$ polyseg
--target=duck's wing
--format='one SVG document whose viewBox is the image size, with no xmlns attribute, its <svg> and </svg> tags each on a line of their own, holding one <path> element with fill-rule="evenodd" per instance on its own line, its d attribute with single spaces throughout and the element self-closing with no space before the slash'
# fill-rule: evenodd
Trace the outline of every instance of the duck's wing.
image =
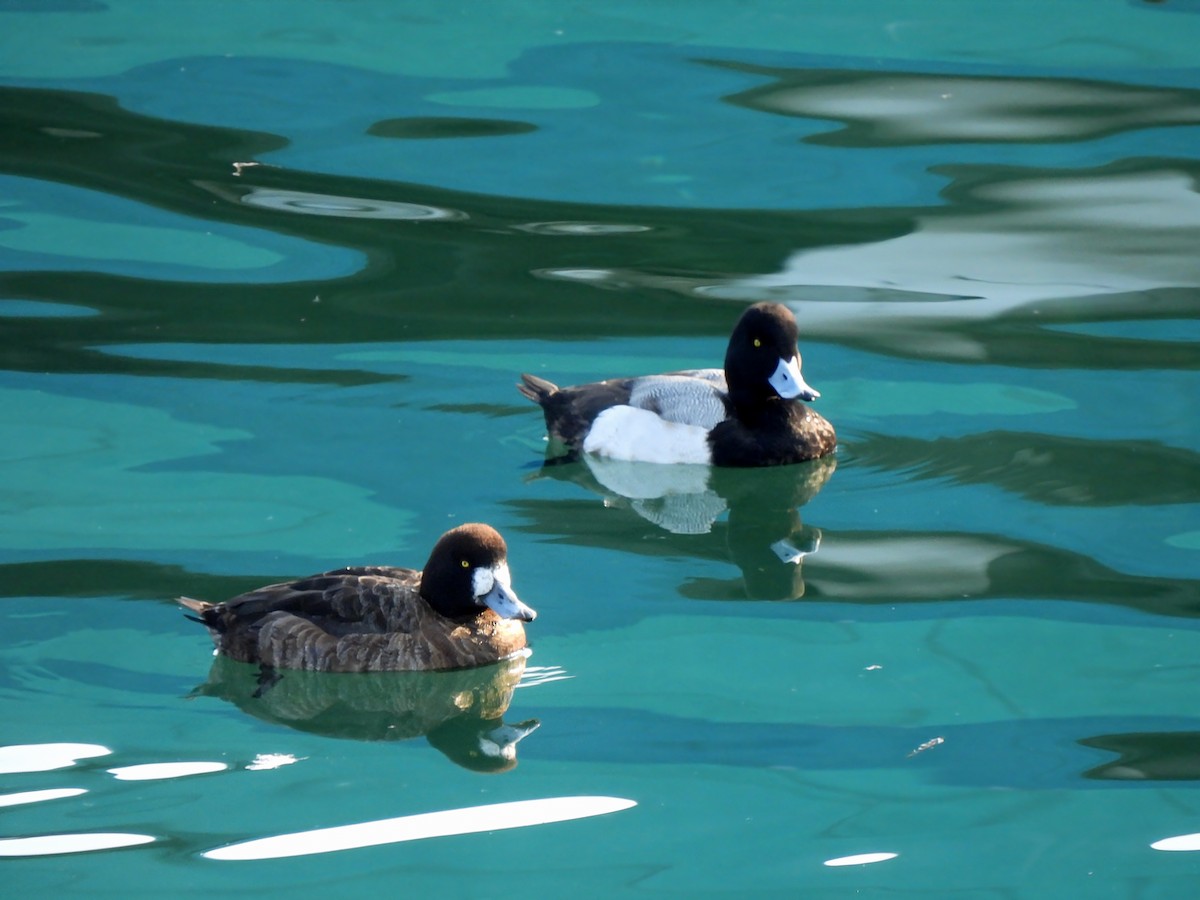
<svg viewBox="0 0 1200 900">
<path fill-rule="evenodd" d="M 379 632 L 403 630 L 405 602 L 416 595 L 421 573 L 412 570 L 387 567 L 348 567 L 308 577 L 297 581 L 266 586 L 236 597 L 213 608 L 213 621 L 205 615 L 205 623 L 223 632 L 251 627 L 273 613 L 285 613 L 305 619 L 334 634 L 350 631 L 370 631 Z"/>
<path fill-rule="evenodd" d="M 696 426 L 709 430 L 728 416 L 726 383 L 723 371 L 719 369 L 697 369 L 639 378 L 633 382 L 628 405 L 653 412 L 667 421 Z"/>
</svg>

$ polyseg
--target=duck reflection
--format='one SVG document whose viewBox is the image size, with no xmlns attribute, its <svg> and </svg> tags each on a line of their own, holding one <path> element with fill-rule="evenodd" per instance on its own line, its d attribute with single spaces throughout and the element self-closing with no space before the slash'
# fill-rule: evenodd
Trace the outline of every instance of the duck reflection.
<svg viewBox="0 0 1200 900">
<path fill-rule="evenodd" d="M 663 465 L 615 460 L 585 454 L 567 462 L 547 460 L 537 476 L 574 482 L 603 497 L 604 509 L 626 509 L 655 527 L 651 534 L 664 552 L 732 560 L 741 571 L 741 579 L 695 579 L 680 587 L 683 595 L 699 599 L 730 599 L 795 600 L 805 595 L 802 560 L 820 547 L 821 530 L 803 524 L 798 511 L 820 491 L 836 469 L 836 458 L 832 455 L 794 465 L 756 469 L 739 469 L 693 465 Z M 593 516 L 564 516 L 536 502 L 520 504 L 539 518 L 544 516 L 547 533 L 561 530 L 564 523 L 575 523 L 591 542 L 612 543 L 627 549 L 645 550 L 647 534 L 629 529 L 630 521 L 598 523 Z"/>
<path fill-rule="evenodd" d="M 1093 768 L 1084 773 L 1087 778 L 1103 780 L 1136 781 L 1200 781 L 1200 732 L 1192 731 L 1175 732 L 1143 732 L 1103 735 L 1079 740 L 1082 745 L 1119 754 L 1119 759 Z"/>
<path fill-rule="evenodd" d="M 424 736 L 429 743 L 458 765 L 479 772 L 503 772 L 516 767 L 518 743 L 540 725 L 536 718 L 512 724 L 502 721 L 526 667 L 526 656 L 519 656 L 487 667 L 433 672 L 329 673 L 290 670 L 266 675 L 259 667 L 216 656 L 207 681 L 193 690 L 193 696 L 214 696 L 229 702 L 258 719 L 315 734 L 364 741 L 397 741 Z"/>
</svg>

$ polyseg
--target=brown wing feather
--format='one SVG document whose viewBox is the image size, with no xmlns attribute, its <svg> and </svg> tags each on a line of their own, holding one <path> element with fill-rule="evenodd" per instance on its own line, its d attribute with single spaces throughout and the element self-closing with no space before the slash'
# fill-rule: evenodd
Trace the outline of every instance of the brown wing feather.
<svg viewBox="0 0 1200 900">
<path fill-rule="evenodd" d="M 502 620 L 488 609 L 468 622 L 456 622 L 437 614 L 419 595 L 420 573 L 412 570 L 383 567 L 359 567 L 331 571 L 296 581 L 265 586 L 216 605 L 181 597 L 179 602 L 197 615 L 207 625 L 219 650 L 234 659 L 276 667 L 348 672 L 463 668 L 488 664 L 512 655 L 525 646 L 525 632 L 519 622 Z"/>
</svg>

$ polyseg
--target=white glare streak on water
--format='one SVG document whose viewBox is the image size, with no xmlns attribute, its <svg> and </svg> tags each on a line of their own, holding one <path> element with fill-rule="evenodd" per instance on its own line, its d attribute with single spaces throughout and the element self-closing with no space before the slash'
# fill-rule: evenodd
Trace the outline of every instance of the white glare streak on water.
<svg viewBox="0 0 1200 900">
<path fill-rule="evenodd" d="M 274 836 L 226 846 L 205 852 L 204 857 L 221 860 L 259 860 L 309 855 L 433 837 L 467 834 L 536 825 L 601 815 L 627 809 L 636 805 L 635 801 L 611 797 L 586 797 L 580 796 L 521 801 L 442 811 Z"/>
</svg>

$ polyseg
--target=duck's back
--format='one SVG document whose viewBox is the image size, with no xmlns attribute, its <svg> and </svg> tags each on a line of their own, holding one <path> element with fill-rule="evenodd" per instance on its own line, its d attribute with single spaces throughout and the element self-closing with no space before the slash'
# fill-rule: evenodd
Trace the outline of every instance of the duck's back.
<svg viewBox="0 0 1200 900">
<path fill-rule="evenodd" d="M 652 413 L 664 421 L 701 428 L 707 431 L 727 417 L 725 376 L 721 369 L 697 369 L 654 375 L 613 379 L 561 388 L 544 379 L 525 374 L 517 388 L 527 397 L 542 406 L 549 437 L 572 451 L 581 449 L 596 419 L 609 410 L 625 407 Z"/>
<path fill-rule="evenodd" d="M 525 635 L 520 623 L 501 619 L 489 609 L 464 623 L 448 619 L 435 612 L 419 594 L 421 573 L 413 570 L 387 567 L 357 567 L 334 570 L 297 581 L 266 586 L 215 605 L 192 600 L 184 603 L 208 626 L 219 651 L 236 660 L 281 668 L 345 672 L 450 669 L 485 665 L 508 657 L 525 646 Z"/>
</svg>

